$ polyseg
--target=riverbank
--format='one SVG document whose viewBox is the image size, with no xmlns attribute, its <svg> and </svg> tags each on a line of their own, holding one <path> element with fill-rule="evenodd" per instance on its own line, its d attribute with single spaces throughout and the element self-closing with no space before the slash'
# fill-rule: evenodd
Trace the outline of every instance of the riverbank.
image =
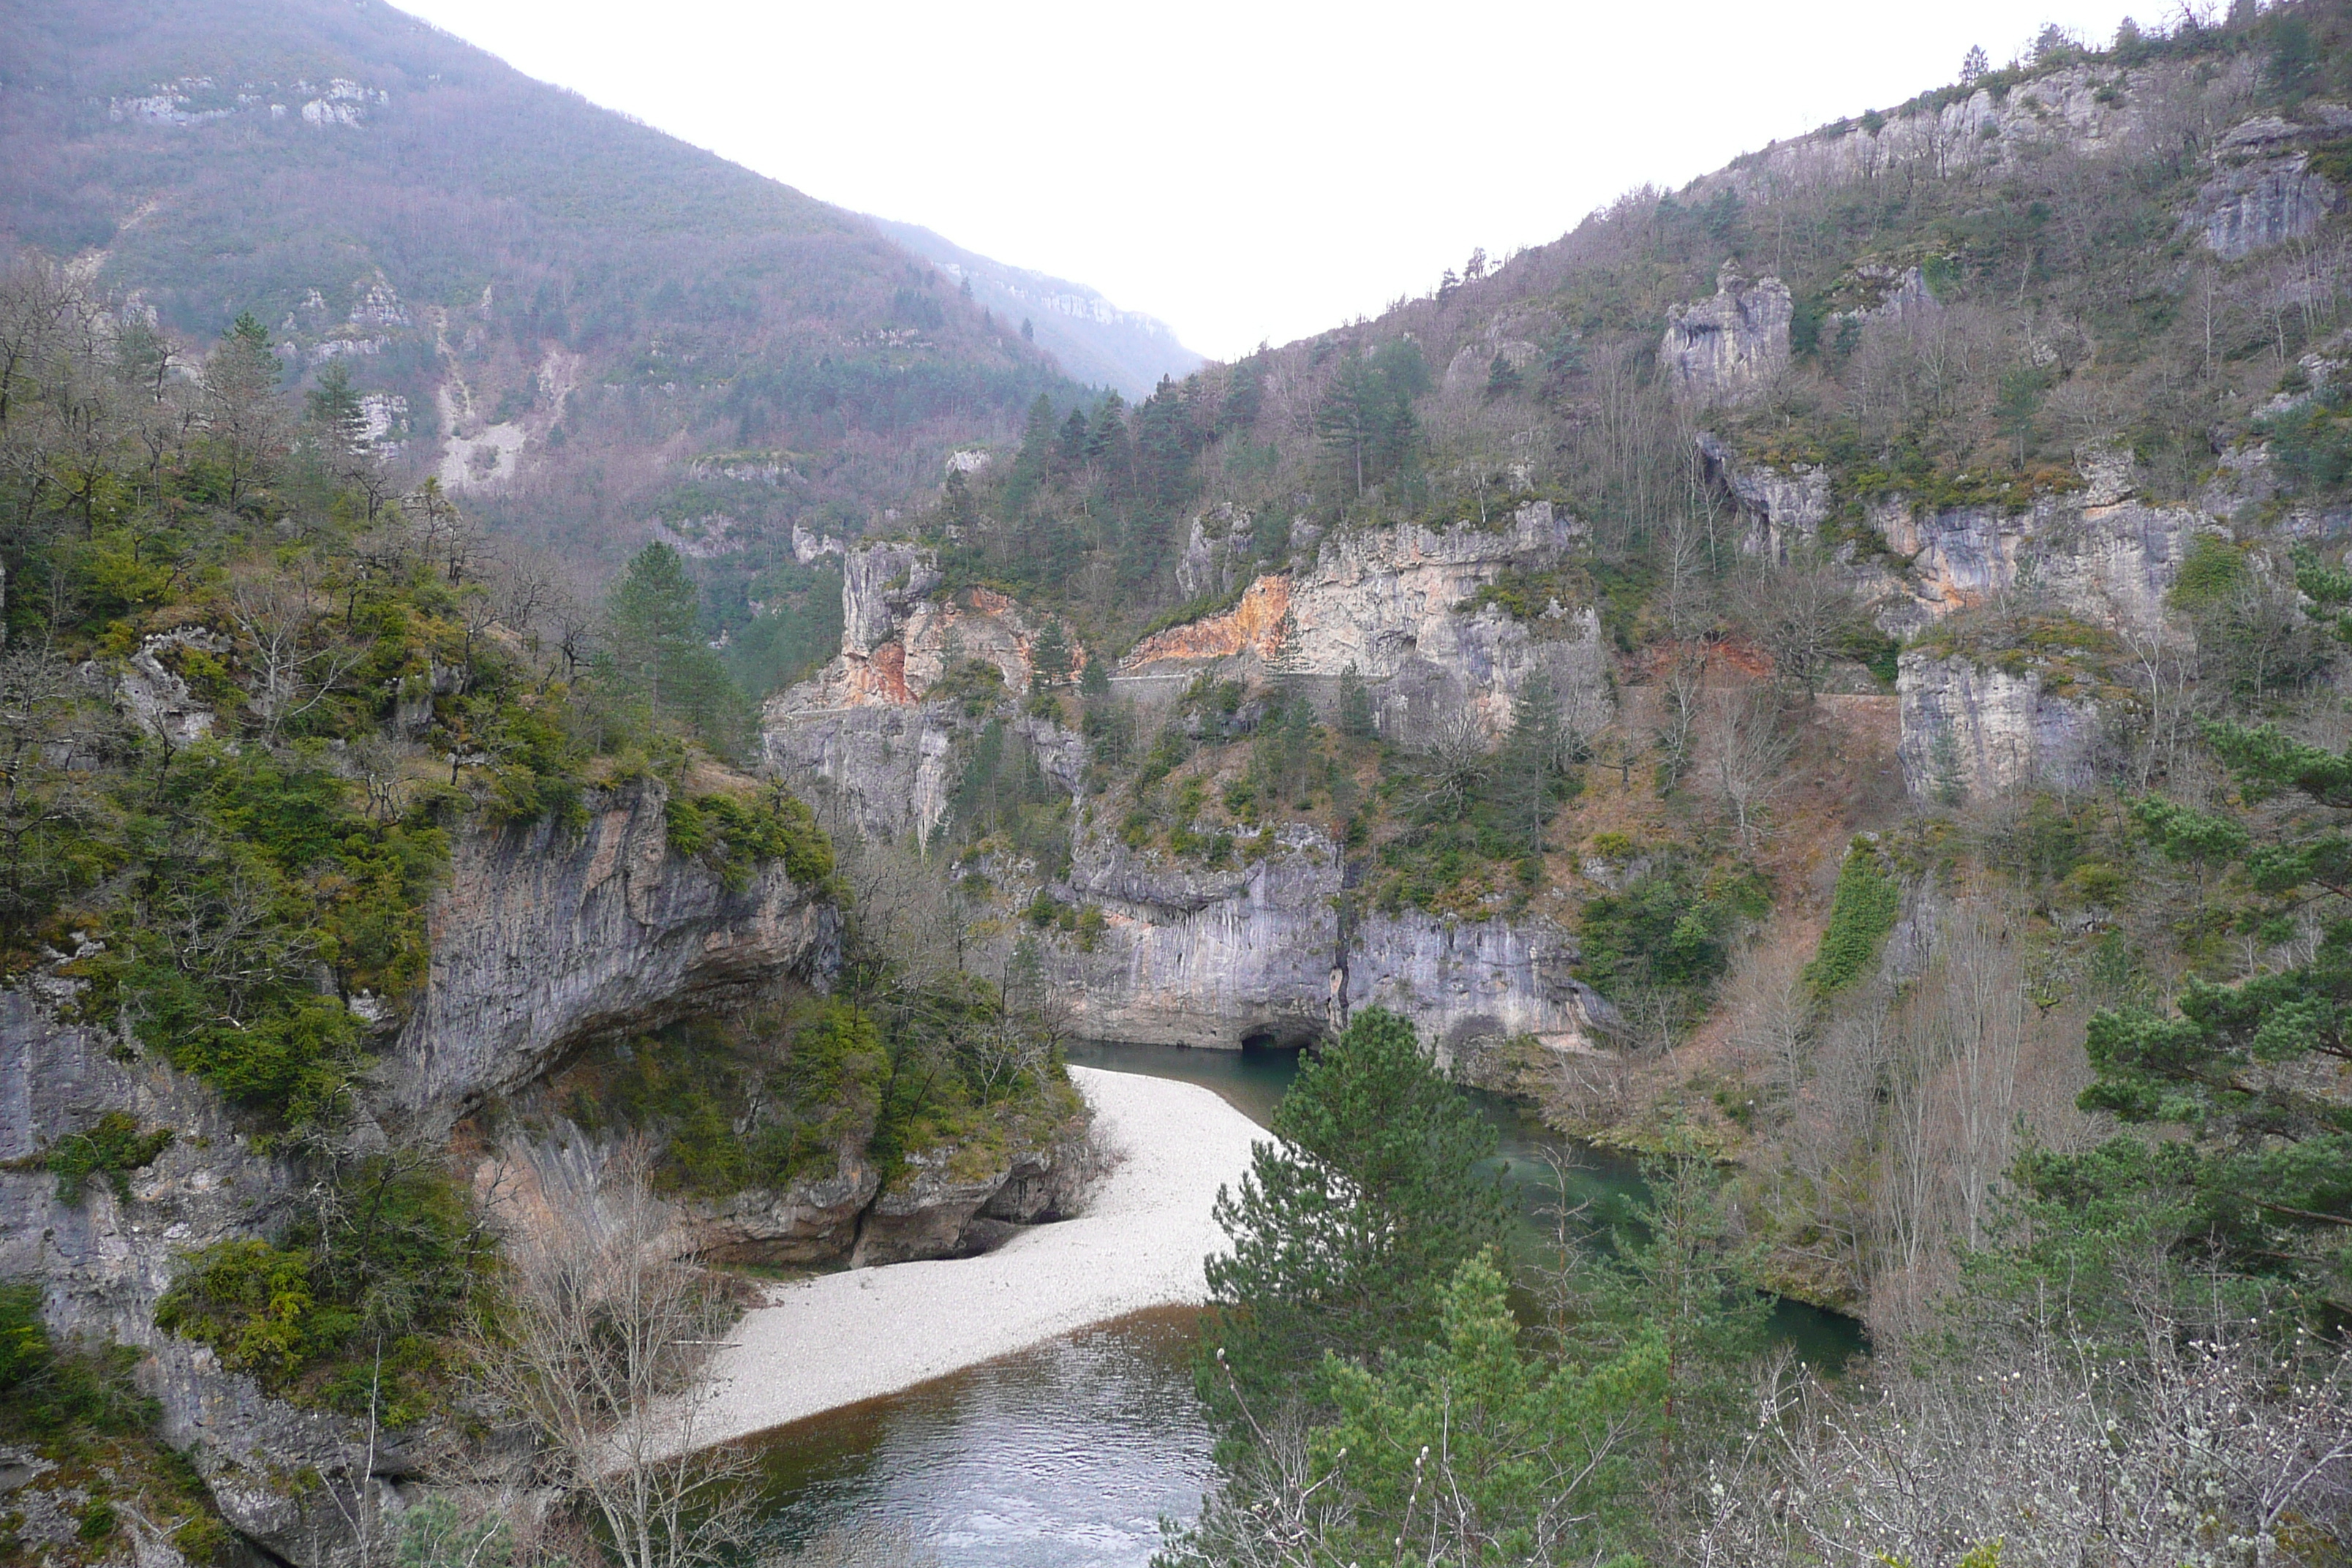
<svg viewBox="0 0 2352 1568">
<path fill-rule="evenodd" d="M 1220 1185 L 1238 1184 L 1262 1130 L 1210 1089 L 1168 1079 L 1073 1067 L 1070 1075 L 1094 1110 L 1094 1136 L 1109 1166 L 1079 1217 L 1028 1230 L 981 1258 L 899 1264 L 835 1274 L 771 1289 L 767 1304 L 746 1314 L 713 1366 L 713 1395 L 695 1415 L 696 1442 L 724 1442 L 910 1387 L 1097 1323 L 1151 1307 L 1201 1303 L 1206 1300 L 1202 1259 L 1225 1245 L 1211 1212 Z"/>
</svg>

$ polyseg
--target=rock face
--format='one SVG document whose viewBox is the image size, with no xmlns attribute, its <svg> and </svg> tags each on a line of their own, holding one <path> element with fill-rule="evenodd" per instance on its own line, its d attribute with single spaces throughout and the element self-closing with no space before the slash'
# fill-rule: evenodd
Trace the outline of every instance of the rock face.
<svg viewBox="0 0 2352 1568">
<path fill-rule="evenodd" d="M 1069 1004 L 1073 1031 L 1083 1037 L 1231 1050 L 1254 1041 L 1297 1046 L 1345 1025 L 1350 1013 L 1375 1004 L 1406 1014 L 1444 1052 L 1479 1041 L 1534 1035 L 1557 1050 L 1584 1049 L 1615 1021 L 1608 1005 L 1568 973 L 1577 952 L 1565 932 L 1545 920 L 1458 921 L 1415 911 L 1343 913 L 1350 869 L 1336 844 L 1313 827 L 1292 824 L 1278 829 L 1279 848 L 1241 869 L 1211 870 L 1159 857 L 1139 857 L 1108 838 L 1089 837 L 1079 845 L 1061 897 L 1102 907 L 1108 923 L 1093 952 L 1058 942 L 1041 954 L 1050 977 Z"/>
<path fill-rule="evenodd" d="M 2341 204 L 2340 195 L 2329 182 L 2310 170 L 2303 154 L 2266 160 L 2224 173 L 2204 185 L 2186 222 L 2199 230 L 2207 247 L 2221 258 L 2234 260 L 2292 238 L 2307 237 Z"/>
<path fill-rule="evenodd" d="M 1081 738 L 1045 720 L 1009 720 L 1049 778 L 1073 796 L 1082 823 L 1055 898 L 1102 910 L 1107 923 L 1090 951 L 1059 936 L 1043 938 L 1041 958 L 1079 1037 L 1235 1049 L 1250 1039 L 1303 1044 L 1374 1003 L 1404 1010 L 1448 1053 L 1455 1045 L 1534 1035 L 1560 1050 L 1583 1048 L 1612 1022 L 1605 1004 L 1569 975 L 1573 943 L 1550 922 L 1350 912 L 1351 869 L 1338 847 L 1316 828 L 1285 825 L 1276 844 L 1225 869 L 1126 848 L 1083 795 L 1087 756 Z M 1320 542 L 1311 569 L 1260 575 L 1228 610 L 1154 635 L 1120 660 L 1113 689 L 1154 704 L 1205 671 L 1221 679 L 1276 679 L 1328 708 L 1351 666 L 1367 685 L 1383 734 L 1415 744 L 1445 715 L 1469 711 L 1499 733 L 1532 678 L 1548 674 L 1571 726 L 1595 729 L 1607 713 L 1606 662 L 1597 615 L 1586 605 L 1477 604 L 1510 573 L 1522 584 L 1565 563 L 1583 531 L 1580 521 L 1546 500 L 1522 504 L 1491 526 L 1400 527 L 1337 532 Z M 854 701 L 835 702 L 857 661 L 847 644 L 833 670 L 769 702 L 763 722 L 766 760 L 787 780 L 819 783 L 866 833 L 928 837 L 942 820 L 967 738 L 990 719 L 922 696 L 928 686 L 908 679 L 903 700 L 869 683 Z M 893 605 L 891 626 L 910 669 L 921 663 L 913 649 L 954 605 Z M 1225 517 L 1194 526 L 1202 572 L 1222 571 L 1242 518 Z M 988 608 L 999 625 L 1025 625 L 1018 605 Z"/>
<path fill-rule="evenodd" d="M 1908 112 L 1863 116 L 1750 154 L 1695 184 L 1684 199 L 1696 205 L 1728 189 L 1745 201 L 1768 200 L 1797 191 L 1853 184 L 1911 167 L 1939 177 L 1963 174 L 1996 179 L 2030 153 L 2057 145 L 2091 156 L 2157 143 L 2202 118 L 2223 123 L 2243 101 L 2261 62 L 2243 56 L 2217 70 L 2170 60 L 2127 68 L 2103 62 L 2079 64 L 2041 73 L 1997 98 L 1990 89 Z"/>
<path fill-rule="evenodd" d="M 160 1403 L 162 1439 L 188 1453 L 227 1522 L 278 1558 L 307 1566 L 333 1561 L 349 1547 L 362 1494 L 381 1504 L 392 1482 L 415 1471 L 415 1462 L 394 1447 L 380 1445 L 371 1470 L 363 1434 L 343 1418 L 301 1410 L 266 1396 L 249 1376 L 223 1370 L 209 1349 L 158 1331 L 152 1315 L 183 1251 L 275 1227 L 296 1197 L 293 1172 L 254 1151 L 211 1090 L 110 1034 L 61 1023 L 43 1004 L 20 992 L 0 992 L 0 1161 L 21 1161 L 113 1110 L 133 1114 L 142 1129 L 169 1128 L 175 1136 L 152 1164 L 131 1174 L 128 1203 L 101 1178 L 87 1183 L 79 1203 L 63 1203 L 47 1170 L 0 1170 L 0 1277 L 40 1280 L 47 1322 L 60 1338 L 110 1339 L 139 1349 L 138 1386 Z M 307 1468 L 319 1478 L 315 1487 L 289 1487 L 288 1479 Z"/>
<path fill-rule="evenodd" d="M 593 804 L 587 826 L 576 836 L 549 822 L 465 837 L 457 847 L 449 882 L 428 910 L 433 959 L 425 993 L 385 1058 L 384 1074 L 395 1101 L 407 1108 L 461 1109 L 536 1079 L 569 1048 L 599 1034 L 646 1029 L 732 1001 L 782 975 L 822 976 L 838 962 L 839 916 L 835 907 L 792 883 L 777 862 L 760 867 L 741 892 L 728 892 L 715 871 L 668 854 L 663 787 L 650 780 L 610 792 Z"/>
<path fill-rule="evenodd" d="M 865 1159 L 846 1151 L 832 1174 L 797 1180 L 782 1189 L 752 1189 L 720 1198 L 691 1197 L 670 1200 L 661 1247 L 671 1254 L 721 1263 L 780 1266 L 872 1265 L 986 1251 L 1021 1227 L 1064 1217 L 1076 1210 L 1092 1173 L 1090 1149 L 1082 1120 L 1041 1146 L 1003 1152 L 961 1145 L 910 1156 L 908 1169 L 884 1193 L 879 1171 Z M 560 1208 L 576 1212 L 593 1205 L 597 1180 L 616 1150 L 613 1142 L 585 1133 L 539 1101 L 530 1105 L 536 1131 L 505 1137 L 476 1166 L 473 1184 L 509 1233 L 546 1223 Z"/>
<path fill-rule="evenodd" d="M 2032 669 L 2013 672 L 1981 666 L 1965 656 L 1937 658 L 1924 650 L 1903 655 L 1899 685 L 1901 739 L 1898 750 L 1906 788 L 1915 797 L 1953 804 L 2017 787 L 2080 788 L 2090 784 L 2100 717 L 2095 702 L 2050 693 Z"/>
<path fill-rule="evenodd" d="M 1922 509 L 1899 495 L 1872 502 L 1863 513 L 1871 551 L 1850 537 L 1832 550 L 1881 630 L 1898 637 L 1916 637 L 1952 616 L 2001 602 L 2137 639 L 2168 637 L 2166 598 L 2198 534 L 2228 532 L 2213 504 L 2155 506 L 2136 498 L 2128 451 L 2095 447 L 2081 453 L 2082 488 L 2037 497 L 2023 511 L 1993 505 Z M 1915 796 L 1957 800 L 2025 783 L 2070 786 L 2087 782 L 2098 723 L 2096 704 L 2089 696 L 2051 694 L 2032 669 L 1998 670 L 1921 652 L 1906 655 L 1897 665 L 1905 777 Z M 1744 522 L 1746 550 L 1785 561 L 1792 548 L 1820 544 L 1833 504 L 1826 474 L 1817 468 L 1778 469 L 1742 462 L 1724 442 L 1702 434 L 1701 455 Z"/>
<path fill-rule="evenodd" d="M 1605 700 L 1604 658 L 1597 614 L 1589 606 L 1548 604 L 1532 620 L 1520 620 L 1496 605 L 1466 611 L 1463 606 L 1511 570 L 1538 574 L 1559 563 L 1584 531 L 1580 521 L 1547 500 L 1520 505 L 1499 528 L 1461 523 L 1442 531 L 1412 525 L 1340 532 L 1322 542 L 1310 573 L 1264 576 L 1251 585 L 1233 610 L 1158 634 L 1120 660 L 1120 675 L 1135 678 L 1179 677 L 1213 663 L 1235 675 L 1254 674 L 1300 682 L 1322 697 L 1351 665 L 1372 690 L 1382 733 L 1407 742 L 1424 736 L 1441 715 L 1467 709 L 1498 732 L 1531 676 L 1548 672 L 1575 719 L 1596 720 Z"/>
<path fill-rule="evenodd" d="M 1776 278 L 1768 277 L 1751 283 L 1727 267 L 1718 276 L 1717 292 L 1710 299 L 1672 309 L 1660 352 L 1661 363 L 1678 399 L 1699 405 L 1736 404 L 1769 387 L 1786 370 L 1790 361 L 1793 300 L 1789 289 Z"/>
</svg>

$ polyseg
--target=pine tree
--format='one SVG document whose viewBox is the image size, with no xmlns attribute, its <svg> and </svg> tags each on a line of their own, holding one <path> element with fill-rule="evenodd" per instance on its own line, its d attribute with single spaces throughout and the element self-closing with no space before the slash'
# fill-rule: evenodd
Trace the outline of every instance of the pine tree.
<svg viewBox="0 0 2352 1568">
<path fill-rule="evenodd" d="M 607 600 L 612 678 L 624 694 L 641 705 L 654 723 L 682 726 L 722 755 L 735 756 L 747 742 L 751 715 L 718 656 L 699 637 L 700 596 L 676 550 L 658 542 L 647 545 L 634 557 Z"/>
<path fill-rule="evenodd" d="M 1217 1316 L 1210 1335 L 1247 1399 L 1270 1405 L 1298 1394 L 1299 1372 L 1327 1351 L 1364 1359 L 1424 1337 L 1437 1322 L 1438 1288 L 1463 1261 L 1502 1238 L 1511 1211 L 1499 1187 L 1475 1167 L 1494 1152 L 1495 1131 L 1432 1064 L 1409 1021 L 1383 1008 L 1359 1013 L 1345 1032 L 1307 1062 L 1276 1111 L 1272 1130 L 1280 1142 L 1257 1144 L 1240 1191 L 1221 1190 L 1215 1215 L 1232 1241 L 1232 1251 L 1208 1260 L 1208 1279 Z"/>
<path fill-rule="evenodd" d="M 339 458 L 363 450 L 366 445 L 366 418 L 359 395 L 351 382 L 348 369 L 340 359 L 333 359 L 321 372 L 316 387 L 305 395 L 307 416 L 329 456 Z"/>
<path fill-rule="evenodd" d="M 1971 46 L 1966 55 L 1960 71 L 1960 83 L 1964 86 L 1971 86 L 1990 71 L 1990 60 L 1982 46 Z"/>
<path fill-rule="evenodd" d="M 1507 395 L 1519 390 L 1522 384 L 1520 374 L 1506 355 L 1498 352 L 1491 361 L 1485 395 L 1491 399 Z"/>
<path fill-rule="evenodd" d="M 1344 668 L 1339 679 L 1338 704 L 1338 727 L 1342 734 L 1351 739 L 1362 740 L 1373 738 L 1377 733 L 1376 713 L 1370 692 L 1356 665 L 1352 661 Z"/>
<path fill-rule="evenodd" d="M 2325 1087 L 2352 1058 L 2352 749 L 2339 754 L 2294 739 L 2278 729 L 2213 722 L 2206 735 L 2237 781 L 2243 809 L 2207 811 L 2149 796 L 2135 808 L 2140 823 L 2168 857 L 2207 866 L 2214 879 L 2207 918 L 2226 917 L 2269 946 L 2290 942 L 2299 918 L 2320 917 L 2318 940 L 2307 962 L 2227 986 L 2189 979 L 2169 1014 L 2137 1007 L 2103 1011 L 2091 1019 L 2086 1044 L 2095 1079 L 2080 1103 L 2131 1124 L 2172 1130 L 2182 1141 L 2160 1151 L 2190 1195 L 2203 1236 L 2246 1272 L 2284 1275 L 2352 1310 L 2352 1100 Z M 2075 1180 L 2074 1161 L 2044 1161 L 2039 1184 L 2095 1195 L 2099 1185 Z M 2111 1163 L 2137 1157 L 2126 1149 L 2102 1152 Z M 2224 900 L 2234 885 L 2243 900 L 2233 911 Z"/>
</svg>

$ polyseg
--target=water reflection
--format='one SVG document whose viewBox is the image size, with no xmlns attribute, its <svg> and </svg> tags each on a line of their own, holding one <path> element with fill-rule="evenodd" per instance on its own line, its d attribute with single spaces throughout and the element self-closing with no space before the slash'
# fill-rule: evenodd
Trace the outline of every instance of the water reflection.
<svg viewBox="0 0 2352 1568">
<path fill-rule="evenodd" d="M 1018 1568 L 1120 1568 L 1146 1563 L 1160 1542 L 1159 1518 L 1192 1516 L 1210 1474 L 1211 1438 L 1193 1392 L 1190 1362 L 1196 1312 L 1174 1309 L 1135 1315 L 908 1391 L 797 1424 L 762 1440 L 760 1458 L 773 1510 L 768 1521 L 772 1545 L 794 1552 L 818 1541 L 817 1557 L 844 1542 L 857 1562 L 900 1561 Z"/>
</svg>

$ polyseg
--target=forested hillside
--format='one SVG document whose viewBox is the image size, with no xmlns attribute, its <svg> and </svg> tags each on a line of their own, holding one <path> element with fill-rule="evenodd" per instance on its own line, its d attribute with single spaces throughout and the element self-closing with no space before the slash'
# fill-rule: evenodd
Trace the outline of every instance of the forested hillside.
<svg viewBox="0 0 2352 1568">
<path fill-rule="evenodd" d="M 1030 940 L 1092 1034 L 1229 1047 L 1341 1035 L 1225 1219 L 1234 1242 L 1205 1390 L 1231 1423 L 1226 1493 L 1183 1551 L 1212 1562 L 1663 1558 L 2168 1562 L 2199 1538 L 2328 1561 L 2344 1521 L 2343 1365 L 2294 1360 L 2352 1310 L 2343 835 L 2347 333 L 2352 13 L 2305 3 L 2082 40 L 2052 29 L 2021 59 L 1754 154 L 1682 190 L 1633 192 L 1552 246 L 1465 268 L 1377 319 L 1069 414 L 1041 401 L 1019 440 L 846 564 L 840 655 L 765 709 L 768 758 L 842 822 L 950 849 L 964 892 Z M 1597 1274 L 1568 1253 L 1517 1277 L 1553 1314 L 1532 1320 L 1478 1255 L 1494 1225 L 1469 1199 L 1479 1140 L 1399 1064 L 1401 1020 L 1444 1071 L 1537 1098 L 1558 1128 L 1654 1153 L 1654 1194 Z M 1753 1382 L 1758 1283 L 1864 1314 L 1888 1403 L 1866 1421 L 1843 1395 Z M 2210 1474 L 2314 1477 L 2301 1544 L 2230 1480 L 2195 1505 L 2162 1479 L 2201 1401 L 2270 1380 L 2280 1390 Z M 2058 1370 L 2109 1356 L 2112 1397 Z"/>
<path fill-rule="evenodd" d="M 245 312 L 268 325 L 286 373 L 307 386 L 348 379 L 391 476 L 407 483 L 429 473 L 498 525 L 564 550 L 594 580 L 655 533 L 710 560 L 714 631 L 746 620 L 745 583 L 792 556 L 791 530 L 841 533 L 900 503 L 955 446 L 1007 435 L 1040 392 L 1068 402 L 1078 390 L 1019 330 L 868 223 L 520 73 L 391 7 L 257 0 L 195 7 L 155 2 L 129 5 L 18 4 L 0 13 L 0 132 L 11 153 L 0 172 L 0 237 L 73 262 L 94 287 L 129 298 L 174 343 L 206 342 Z"/>
<path fill-rule="evenodd" d="M 647 1441 L 732 1310 L 714 1263 L 779 1268 L 954 1255 L 1066 1210 L 1089 1171 L 1065 1041 L 1313 1049 L 1222 1221 L 1200 1381 L 1220 1437 L 1217 1489 L 1166 1553 L 1181 1563 L 2339 1564 L 2352 1538 L 2352 5 L 2301 0 L 2034 47 L 1669 191 L 1633 191 L 1549 247 L 1465 267 L 1376 319 L 1125 395 L 1079 392 L 1005 315 L 852 220 L 520 79 L 384 9 L 242 1 L 216 11 L 21 8 L 9 16 L 4 222 L 28 245 L 0 292 L 0 1038 L 37 1090 L 0 1101 L 0 1435 L 28 1472 L 4 1549 L 68 1563 L 254 1543 L 302 1568 L 404 1564 L 731 1562 L 695 1463 L 621 1466 L 642 1495 L 613 1503 L 615 1443 Z M 1515 1227 L 1465 1081 L 1644 1162 L 1646 1197 Z M 1861 1318 L 1867 1360 L 1802 1368 L 1768 1348 L 1773 1295 Z M 569 1276 L 513 1237 L 603 1235 Z M 102 1339 L 139 1347 L 143 1404 Z"/>
</svg>

